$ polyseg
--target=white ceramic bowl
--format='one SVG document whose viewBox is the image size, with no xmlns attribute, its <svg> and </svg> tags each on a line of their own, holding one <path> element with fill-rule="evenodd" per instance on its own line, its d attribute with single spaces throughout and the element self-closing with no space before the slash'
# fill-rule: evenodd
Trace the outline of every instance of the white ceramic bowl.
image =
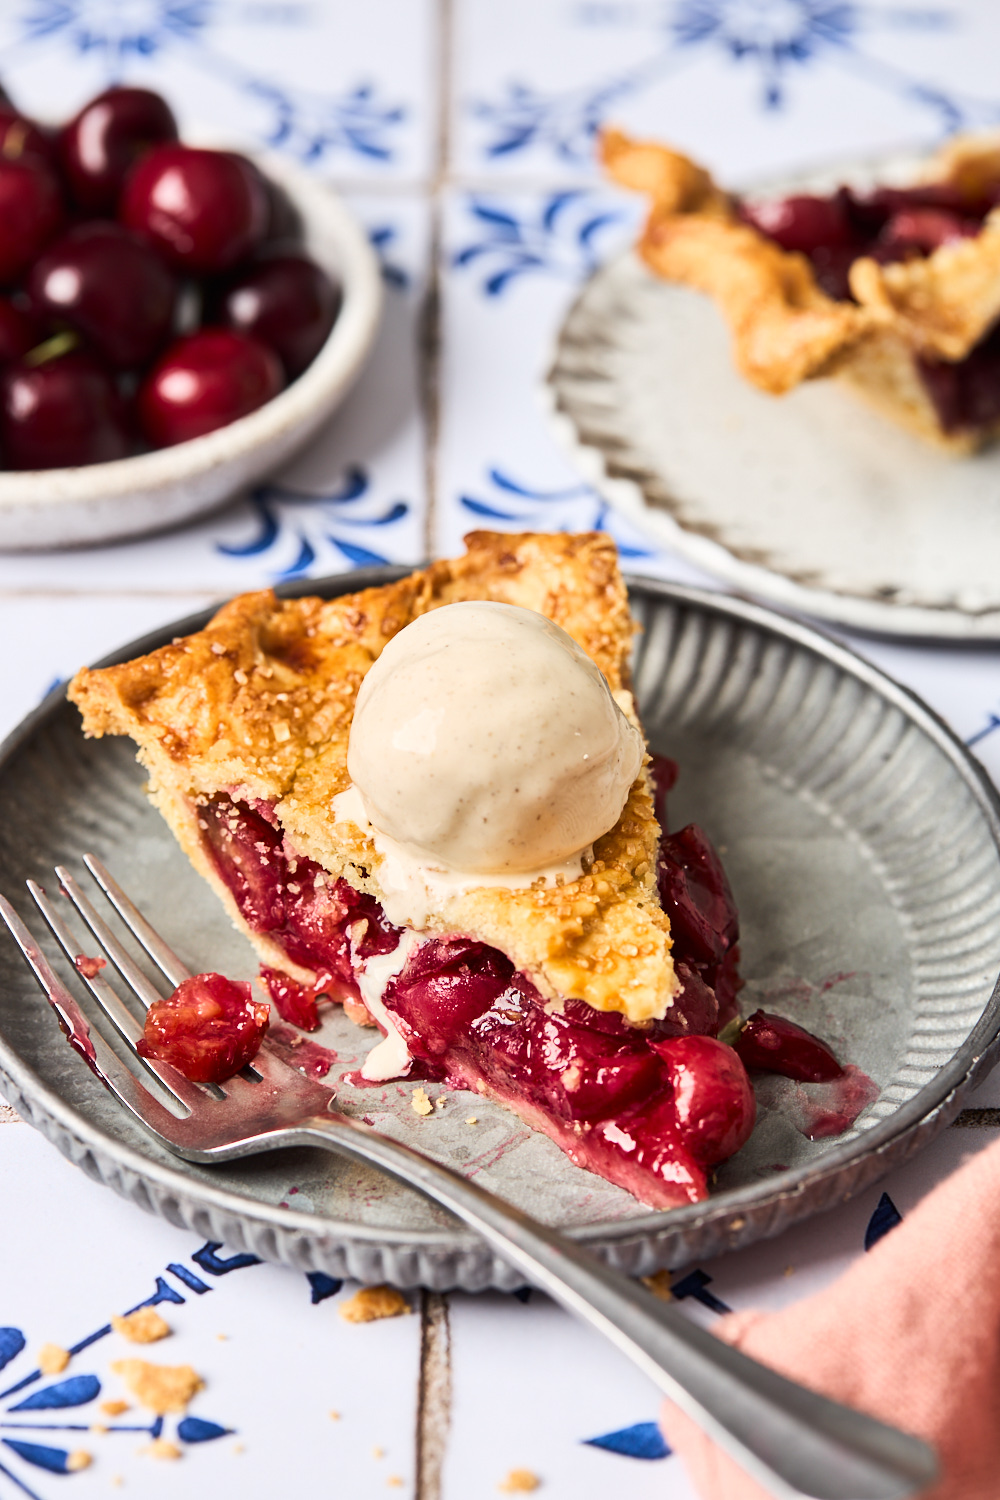
<svg viewBox="0 0 1000 1500">
<path fill-rule="evenodd" d="M 383 300 L 379 264 L 363 230 L 330 187 L 277 156 L 254 156 L 260 168 L 286 191 L 301 216 L 307 253 L 342 284 L 343 304 L 325 345 L 305 372 L 263 408 L 212 433 L 175 446 L 108 463 L 40 471 L 0 471 L 0 551 L 17 551 L 86 545 L 165 529 L 207 512 L 275 470 L 312 438 L 344 397 L 356 377 L 375 337 Z"/>
</svg>

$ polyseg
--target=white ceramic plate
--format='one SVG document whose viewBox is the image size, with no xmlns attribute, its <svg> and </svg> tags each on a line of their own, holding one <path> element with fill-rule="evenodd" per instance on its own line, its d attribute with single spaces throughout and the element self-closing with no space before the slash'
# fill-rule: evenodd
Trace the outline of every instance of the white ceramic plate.
<svg viewBox="0 0 1000 1500">
<path fill-rule="evenodd" d="M 172 527 L 211 510 L 277 469 L 312 438 L 348 393 L 375 338 L 382 305 L 382 286 L 378 263 L 365 232 L 329 186 L 278 156 L 253 156 L 264 172 L 285 189 L 302 217 L 306 250 L 320 265 L 341 281 L 343 305 L 327 341 L 307 370 L 266 406 L 222 429 L 186 443 L 113 462 L 77 468 L 26 472 L 0 472 L 0 551 L 62 548 L 114 540 Z"/>
<path fill-rule="evenodd" d="M 589 281 L 563 323 L 546 393 L 560 435 L 589 480 L 646 533 L 737 588 L 790 609 L 876 632 L 956 639 L 1000 639 L 1000 444 L 968 459 L 947 458 L 874 414 L 831 380 L 808 383 L 783 398 L 768 397 L 745 382 L 733 368 L 728 333 L 712 301 L 698 293 L 657 280 L 631 252 L 605 266 Z M 915 163 L 895 160 L 772 186 L 773 192 L 905 179 Z"/>
</svg>

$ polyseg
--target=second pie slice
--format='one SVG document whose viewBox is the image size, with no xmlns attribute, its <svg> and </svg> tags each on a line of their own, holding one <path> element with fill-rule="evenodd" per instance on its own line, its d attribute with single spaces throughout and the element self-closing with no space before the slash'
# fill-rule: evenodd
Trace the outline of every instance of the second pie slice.
<svg viewBox="0 0 1000 1500">
<path fill-rule="evenodd" d="M 645 754 L 629 686 L 628 662 L 633 630 L 613 544 L 603 535 L 480 534 L 467 537 L 467 552 L 394 583 L 337 598 L 278 600 L 270 590 L 241 596 L 222 608 L 204 630 L 127 664 L 78 674 L 70 688 L 89 735 L 128 734 L 150 774 L 150 794 L 191 860 L 257 947 L 266 984 L 280 1015 L 309 1030 L 318 1025 L 318 1003 L 340 1002 L 352 1019 L 384 1032 L 353 1081 L 362 1086 L 400 1077 L 437 1080 L 493 1098 L 548 1135 L 574 1160 L 658 1208 L 698 1200 L 707 1194 L 707 1173 L 744 1143 L 754 1123 L 753 1093 L 740 1060 L 715 1034 L 735 1010 L 737 920 L 725 876 L 711 845 L 694 826 L 668 836 L 658 821 L 670 768 Z M 408 712 L 379 719 L 371 703 L 410 642 L 420 643 Z M 479 648 L 472 636 L 497 624 L 515 634 L 482 644 L 494 665 L 485 699 L 473 673 L 466 705 L 455 690 Z M 369 767 L 416 766 L 415 777 L 366 774 L 363 792 L 348 771 L 360 764 L 363 714 Z M 586 823 L 589 813 L 625 768 L 620 796 L 601 827 Z M 543 668 L 553 650 L 574 658 L 573 670 L 548 693 Z M 479 763 L 494 739 L 500 747 L 493 782 L 468 763 L 471 744 Z M 424 828 L 448 840 L 445 862 L 423 851 Z M 519 839 L 547 852 L 543 871 L 515 853 Z M 393 645 L 358 704 L 359 689 L 391 641 Z M 527 648 L 534 630 L 543 649 L 534 666 Z M 556 752 L 570 757 L 557 773 L 545 759 Z"/>
</svg>

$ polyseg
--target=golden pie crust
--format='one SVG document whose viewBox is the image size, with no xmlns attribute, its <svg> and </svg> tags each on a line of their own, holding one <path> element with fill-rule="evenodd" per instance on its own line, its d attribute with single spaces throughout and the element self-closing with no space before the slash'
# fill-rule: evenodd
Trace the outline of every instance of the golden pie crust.
<svg viewBox="0 0 1000 1500">
<path fill-rule="evenodd" d="M 659 143 L 635 141 L 616 130 L 605 130 L 601 140 L 602 161 L 613 181 L 651 196 L 650 212 L 636 249 L 643 260 L 659 277 L 703 291 L 716 301 L 732 332 L 734 360 L 742 375 L 761 390 L 779 396 L 808 379 L 833 376 L 910 430 L 953 453 L 969 452 L 996 434 L 1000 426 L 946 434 L 912 364 L 915 354 L 952 362 L 963 360 L 1000 318 L 1000 208 L 989 214 L 977 236 L 941 246 L 925 258 L 883 265 L 864 255 L 852 263 L 849 280 L 856 303 L 836 302 L 819 287 L 807 256 L 784 250 L 738 218 L 736 201 L 716 186 L 705 169 Z M 921 180 L 951 184 L 970 196 L 1000 179 L 1000 134 L 955 139 L 929 160 Z"/>
<path fill-rule="evenodd" d="M 457 601 L 491 600 L 535 609 L 563 627 L 599 666 L 623 707 L 634 717 L 627 674 L 633 627 L 613 543 L 603 534 L 561 535 L 476 532 L 466 538 L 466 555 L 434 564 L 395 583 L 326 601 L 313 597 L 281 600 L 271 590 L 242 595 L 223 607 L 204 630 L 124 665 L 78 672 L 69 689 L 89 736 L 130 735 L 150 776 L 149 792 L 193 863 L 212 883 L 238 926 L 247 930 L 199 835 L 199 802 L 223 791 L 239 800 L 271 802 L 291 848 L 379 899 L 381 856 L 358 827 L 332 821 L 332 799 L 348 787 L 347 744 L 358 686 L 387 641 L 424 612 Z M 580 879 L 557 886 L 474 889 L 446 900 L 427 924 L 432 934 L 463 934 L 502 950 L 550 1001 L 569 996 L 637 1022 L 664 1017 L 680 987 L 672 965 L 670 927 L 655 890 L 658 838 L 648 771 L 644 765 L 616 826 L 595 843 L 593 864 Z M 310 978 L 265 937 L 249 933 L 266 962 L 307 982 Z"/>
</svg>

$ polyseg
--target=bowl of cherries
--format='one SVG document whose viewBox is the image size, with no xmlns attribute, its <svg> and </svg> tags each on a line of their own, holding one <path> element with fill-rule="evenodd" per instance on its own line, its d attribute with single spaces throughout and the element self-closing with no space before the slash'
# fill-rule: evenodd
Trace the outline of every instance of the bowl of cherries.
<svg viewBox="0 0 1000 1500">
<path fill-rule="evenodd" d="M 210 510 L 271 472 L 317 433 L 352 383 L 374 339 L 381 308 L 381 278 L 367 236 L 328 187 L 281 159 L 182 144 L 169 104 L 150 90 L 118 86 L 100 94 L 61 128 L 43 127 L 0 98 L 0 550 L 82 545 L 163 529 Z"/>
</svg>

